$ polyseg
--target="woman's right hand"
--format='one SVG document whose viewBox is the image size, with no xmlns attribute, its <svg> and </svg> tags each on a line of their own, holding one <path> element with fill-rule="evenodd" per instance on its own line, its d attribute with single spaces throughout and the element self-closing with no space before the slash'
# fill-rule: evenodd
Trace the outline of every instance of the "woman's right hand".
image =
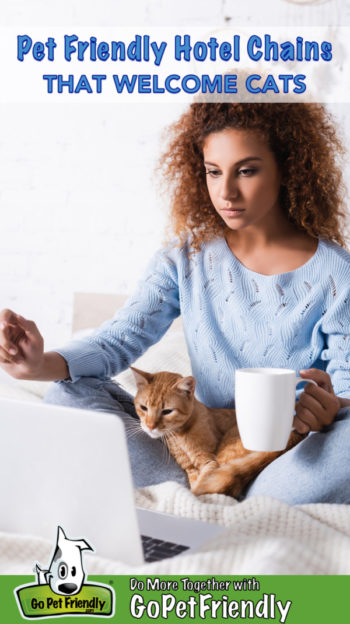
<svg viewBox="0 0 350 624">
<path fill-rule="evenodd" d="M 35 323 L 26 319 L 7 308 L 0 312 L 0 366 L 9 374 L 17 379 L 36 379 L 40 376 L 44 362 L 44 341 Z"/>
</svg>

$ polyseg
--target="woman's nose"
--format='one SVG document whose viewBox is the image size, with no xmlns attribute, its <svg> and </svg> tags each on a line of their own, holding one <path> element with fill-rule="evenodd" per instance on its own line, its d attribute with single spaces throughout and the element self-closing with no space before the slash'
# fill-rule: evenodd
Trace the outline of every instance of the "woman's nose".
<svg viewBox="0 0 350 624">
<path fill-rule="evenodd" d="M 233 176 L 223 176 L 222 180 L 222 184 L 220 190 L 220 196 L 224 201 L 228 201 L 232 199 L 236 199 L 239 193 L 237 182 Z"/>
</svg>

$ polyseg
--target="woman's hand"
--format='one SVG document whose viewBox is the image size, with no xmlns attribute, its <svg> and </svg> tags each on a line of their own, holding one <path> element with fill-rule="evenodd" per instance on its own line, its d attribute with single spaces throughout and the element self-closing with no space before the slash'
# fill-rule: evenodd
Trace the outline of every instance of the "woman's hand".
<svg viewBox="0 0 350 624">
<path fill-rule="evenodd" d="M 33 321 L 28 321 L 21 316 L 8 309 L 6 309 L 0 312 L 0 366 L 10 375 L 18 379 L 33 379 L 38 378 L 42 369 L 44 360 L 44 341 L 37 327 Z"/>
<path fill-rule="evenodd" d="M 341 403 L 340 398 L 335 395 L 329 374 L 319 369 L 311 368 L 311 369 L 300 371 L 300 376 L 304 378 L 310 378 L 319 385 L 307 384 L 296 405 L 296 413 L 293 424 L 296 430 L 300 433 L 307 433 L 310 431 L 320 431 L 324 427 L 332 423 L 336 414 L 341 407 Z"/>
</svg>

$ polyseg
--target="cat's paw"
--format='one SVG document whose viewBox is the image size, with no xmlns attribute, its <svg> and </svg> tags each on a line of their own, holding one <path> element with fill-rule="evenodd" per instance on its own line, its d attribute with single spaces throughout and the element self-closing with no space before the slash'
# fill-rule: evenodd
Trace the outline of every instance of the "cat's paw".
<svg viewBox="0 0 350 624">
<path fill-rule="evenodd" d="M 191 486 L 191 491 L 196 495 L 215 493 L 225 493 L 232 484 L 233 479 L 232 472 L 229 467 L 225 466 L 220 467 L 216 467 L 210 471 L 205 471 L 201 472 L 198 478 L 193 486 Z"/>
<path fill-rule="evenodd" d="M 194 495 L 199 496 L 203 494 L 214 493 L 207 489 L 207 486 L 203 479 L 198 478 L 196 482 L 195 483 L 191 485 L 191 491 Z"/>
<path fill-rule="evenodd" d="M 216 478 L 211 477 L 207 476 L 204 478 L 198 478 L 197 482 L 191 488 L 192 493 L 198 496 L 207 494 L 221 493 L 225 491 L 219 489 Z"/>
<path fill-rule="evenodd" d="M 195 469 L 191 469 L 193 470 L 187 470 L 187 475 L 189 482 L 191 490 L 192 492 L 194 487 L 198 479 L 199 474 L 199 470 Z"/>
</svg>

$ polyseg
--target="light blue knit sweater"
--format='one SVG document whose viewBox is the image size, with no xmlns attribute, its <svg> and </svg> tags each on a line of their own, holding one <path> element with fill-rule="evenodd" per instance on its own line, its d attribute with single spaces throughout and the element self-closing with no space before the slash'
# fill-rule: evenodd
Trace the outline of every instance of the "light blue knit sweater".
<svg viewBox="0 0 350 624">
<path fill-rule="evenodd" d="M 166 248 L 158 252 L 150 263 L 136 292 L 112 320 L 104 324 L 89 338 L 72 342 L 58 352 L 67 360 L 72 382 L 83 376 L 110 378 L 132 364 L 149 346 L 158 341 L 168 328 L 174 318 L 181 314 L 194 377 L 197 381 L 196 396 L 210 407 L 232 407 L 234 403 L 234 369 L 245 367 L 281 367 L 299 370 L 314 367 L 327 370 L 331 376 L 336 394 L 350 398 L 350 254 L 336 244 L 320 240 L 315 254 L 307 263 L 293 271 L 277 275 L 266 276 L 247 269 L 234 257 L 224 238 L 216 238 L 189 259 L 187 246 Z"/>
</svg>

